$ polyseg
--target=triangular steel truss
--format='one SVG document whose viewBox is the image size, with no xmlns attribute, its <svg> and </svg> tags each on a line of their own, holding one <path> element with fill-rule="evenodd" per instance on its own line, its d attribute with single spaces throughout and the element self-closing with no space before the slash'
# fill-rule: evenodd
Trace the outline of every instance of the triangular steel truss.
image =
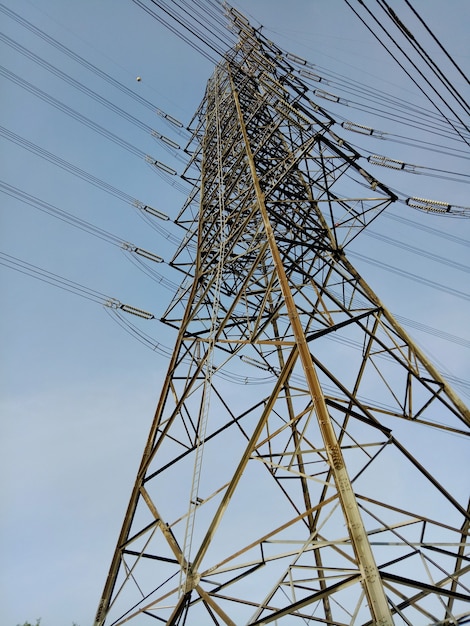
<svg viewBox="0 0 470 626">
<path fill-rule="evenodd" d="M 358 153 L 331 131 L 333 120 L 309 98 L 289 62 L 236 11 L 230 10 L 232 25 L 239 35 L 239 43 L 216 68 L 193 123 L 191 171 L 200 171 L 193 192 L 177 220 L 188 232 L 172 263 L 183 273 L 183 282 L 162 320 L 177 329 L 177 339 L 98 612 L 95 625 L 142 624 L 195 625 L 325 624 L 329 625 L 460 624 L 470 616 L 470 578 L 468 480 L 463 473 L 466 460 L 454 452 L 454 444 L 470 434 L 470 413 L 349 262 L 345 246 L 397 198 L 357 164 Z M 453 465 L 451 484 L 445 484 L 444 464 Z"/>
</svg>

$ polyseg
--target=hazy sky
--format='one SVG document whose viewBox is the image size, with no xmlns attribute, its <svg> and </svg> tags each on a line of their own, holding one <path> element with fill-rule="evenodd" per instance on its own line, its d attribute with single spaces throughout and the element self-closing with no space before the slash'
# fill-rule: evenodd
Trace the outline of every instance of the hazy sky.
<svg viewBox="0 0 470 626">
<path fill-rule="evenodd" d="M 83 626 L 92 623 L 167 365 L 165 357 L 148 349 L 116 324 L 101 305 L 0 265 L 1 308 L 1 480 L 2 486 L 0 623 L 9 626 L 42 616 L 42 626 L 66 626 L 74 621 Z M 2 12 L 1 42 L 1 215 L 1 251 L 79 284 L 124 303 L 152 312 L 158 320 L 172 293 L 130 263 L 120 248 L 82 231 L 18 199 L 17 190 L 85 220 L 126 241 L 169 259 L 176 248 L 168 237 L 151 228 L 124 197 L 133 198 L 175 217 L 185 200 L 184 194 L 157 175 L 141 156 L 146 153 L 182 172 L 184 165 L 165 152 L 145 128 L 152 128 L 184 146 L 184 138 L 164 123 L 161 118 Z M 410 327 L 410 332 L 443 372 L 455 377 L 455 388 L 468 403 L 470 358 L 470 291 L 468 278 L 470 221 L 422 214 L 399 203 L 389 214 L 414 221 L 415 225 L 382 216 L 370 229 L 405 244 L 405 249 L 364 233 L 351 250 L 351 259 L 392 312 L 451 336 L 440 337 Z M 213 65 L 140 10 L 131 0 L 4 0 L 4 5 L 160 109 L 188 124 L 201 98 Z M 370 93 L 385 92 L 432 110 L 399 68 L 358 21 L 343 0 L 246 0 L 232 3 L 262 25 L 267 37 L 328 71 L 366 85 Z M 385 119 L 379 120 L 355 108 L 355 101 L 364 103 L 364 94 L 350 95 L 350 106 L 321 102 L 337 120 L 350 120 L 398 135 L 398 141 L 383 140 L 368 144 L 371 138 L 337 129 L 354 144 L 406 162 L 450 172 L 468 172 L 469 146 Z M 413 4 L 463 70 L 469 73 L 470 4 L 465 0 L 414 0 Z M 470 206 L 468 186 L 449 173 L 428 177 L 375 168 L 374 175 L 405 194 Z M 21 53 L 14 41 L 138 119 L 140 125 L 116 114 Z M 33 94 L 18 77 L 63 103 L 108 132 L 106 137 Z M 119 197 L 43 157 L 25 140 L 123 192 Z M 174 336 L 156 320 L 133 320 L 141 329 L 171 349 Z M 445 67 L 451 81 L 468 97 L 468 86 L 428 38 L 425 47 Z M 451 157 L 443 147 L 430 152 L 413 147 L 414 137 L 462 151 L 461 158 Z M 353 255 L 365 256 L 425 279 L 419 282 Z M 154 267 L 169 280 L 178 284 L 180 277 L 164 264 Z M 411 253 L 412 246 L 443 258 L 445 262 Z M 174 235 L 181 235 L 175 225 L 158 222 Z M 110 139 L 109 132 L 127 142 L 125 148 Z M 403 12 L 403 1 L 395 0 L 392 5 Z"/>
</svg>

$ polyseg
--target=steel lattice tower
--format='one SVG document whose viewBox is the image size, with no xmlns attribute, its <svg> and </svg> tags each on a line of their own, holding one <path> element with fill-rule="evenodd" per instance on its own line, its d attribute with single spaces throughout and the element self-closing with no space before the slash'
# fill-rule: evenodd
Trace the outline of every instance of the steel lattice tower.
<svg viewBox="0 0 470 626">
<path fill-rule="evenodd" d="M 177 339 L 96 618 L 96 625 L 132 623 L 173 625 L 240 624 L 414 625 L 468 623 L 470 612 L 469 510 L 463 476 L 446 485 L 441 480 L 440 463 L 453 463 L 457 477 L 465 461 L 452 454 L 453 440 L 469 435 L 470 413 L 346 258 L 346 245 L 397 198 L 357 164 L 359 154 L 330 130 L 334 120 L 306 96 L 304 84 L 294 76 L 289 59 L 233 9 L 229 13 L 240 42 L 216 68 L 192 123 L 191 166 L 201 174 L 177 221 L 188 232 L 171 263 L 184 274 L 182 284 L 162 319 L 177 330 Z M 436 443 L 443 457 L 436 459 Z"/>
</svg>

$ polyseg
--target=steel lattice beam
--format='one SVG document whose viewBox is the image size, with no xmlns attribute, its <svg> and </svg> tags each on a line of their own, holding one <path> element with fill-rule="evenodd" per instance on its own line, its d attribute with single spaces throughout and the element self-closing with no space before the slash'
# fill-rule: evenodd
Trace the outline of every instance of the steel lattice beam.
<svg viewBox="0 0 470 626">
<path fill-rule="evenodd" d="M 229 12 L 240 42 L 216 68 L 193 122 L 192 159 L 186 178 L 197 182 L 177 220 L 187 233 L 171 264 L 184 274 L 183 284 L 168 307 L 163 321 L 177 331 L 176 343 L 94 624 L 122 624 L 135 618 L 138 623 L 189 624 L 457 624 L 470 603 L 469 512 L 459 484 L 445 484 L 426 442 L 438 434 L 440 445 L 470 435 L 470 412 L 347 259 L 347 245 L 397 198 L 357 164 L 358 154 L 332 131 L 334 120 L 306 96 L 306 90 L 284 57 L 236 11 Z M 454 454 L 455 473 L 464 461 Z"/>
</svg>

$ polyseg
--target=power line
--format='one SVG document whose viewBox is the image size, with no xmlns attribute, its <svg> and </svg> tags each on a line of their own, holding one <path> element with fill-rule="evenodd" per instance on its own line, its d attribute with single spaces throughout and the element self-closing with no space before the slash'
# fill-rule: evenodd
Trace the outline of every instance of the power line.
<svg viewBox="0 0 470 626">
<path fill-rule="evenodd" d="M 463 137 L 461 133 L 452 122 L 437 105 L 432 98 L 431 98 L 403 65 L 366 22 L 352 6 L 348 0 L 344 1 L 374 37 L 402 69 L 419 90 L 433 105 L 447 122 L 462 139 L 468 145 L 470 145 L 469 141 Z M 428 80 L 409 57 L 395 41 L 393 38 L 361 0 L 361 4 L 364 8 L 383 31 L 387 37 L 391 39 L 398 49 L 402 52 L 405 57 L 418 72 L 422 78 L 431 88 L 433 92 L 437 95 L 440 100 L 443 100 L 447 107 L 466 130 L 470 130 L 455 112 L 442 97 L 436 89 L 430 84 Z"/>
<path fill-rule="evenodd" d="M 103 303 L 114 300 L 102 292 L 89 288 L 84 285 L 61 276 L 59 274 L 51 272 L 40 267 L 3 252 L 0 252 L 0 263 L 4 266 L 34 278 L 40 281 L 51 285 L 97 303 Z"/>
<path fill-rule="evenodd" d="M 5 253 L 0 253 L 3 255 L 1 263 L 10 268 L 52 285 L 99 303 L 104 301 L 114 302 L 114 299 L 101 292 L 87 288 L 83 285 L 72 281 Z M 462 337 L 432 327 L 405 317 L 394 315 L 405 325 L 465 347 L 470 348 L 470 342 Z M 65 212 L 0 181 L 1 190 L 34 206 L 36 204 L 43 210 L 53 209 L 52 213 L 58 212 L 59 216 L 65 214 Z M 142 259 L 137 256 L 133 256 L 129 259 L 146 273 L 155 281 L 175 294 L 179 286 L 175 283 L 145 264 Z M 91 230 L 87 227 L 89 223 L 71 216 L 78 227 L 90 232 L 95 231 L 106 234 L 103 238 L 117 245 L 123 244 L 120 239 L 103 230 L 91 225 Z M 359 254 L 355 256 L 384 268 L 384 264 Z M 412 278 L 409 274 L 388 266 L 388 270 Z M 415 224 L 403 217 L 404 223 Z M 429 229 L 437 234 L 440 233 L 434 229 Z M 438 284 L 430 285 L 438 288 Z M 371 236 L 377 235 L 370 232 Z M 452 295 L 457 295 L 451 290 Z M 420 282 L 420 278 L 414 277 Z M 393 218 L 398 216 L 389 216 Z M 466 242 L 469 246 L 470 242 Z"/>
<path fill-rule="evenodd" d="M 445 232 L 422 223 L 416 222 L 408 218 L 391 213 L 386 212 L 382 214 L 384 218 L 399 222 L 403 224 L 434 235 L 448 240 L 454 243 L 465 247 L 470 248 L 470 242 L 469 240 L 454 234 Z"/>
<path fill-rule="evenodd" d="M 415 35 L 406 27 L 393 9 L 383 0 L 376 0 L 376 2 L 391 19 L 399 30 L 425 63 L 441 84 L 464 110 L 466 113 L 470 113 L 470 109 L 466 101 L 452 84 L 444 73 L 440 69 L 430 56 L 418 42 Z"/>
<path fill-rule="evenodd" d="M 470 294 L 441 283 L 437 283 L 437 282 L 404 270 L 398 268 L 359 253 L 350 251 L 350 255 L 368 263 L 384 269 L 384 270 L 398 275 L 419 283 L 449 294 L 462 299 L 470 300 Z"/>
<path fill-rule="evenodd" d="M 173 18 L 176 22 L 205 45 L 211 50 L 216 53 L 215 56 L 206 50 L 186 35 L 169 21 L 161 16 L 150 7 L 146 6 L 142 0 L 132 0 L 135 4 L 143 10 L 154 19 L 164 26 L 179 38 L 190 46 L 205 58 L 212 63 L 217 63 L 221 51 L 209 43 L 192 29 L 185 25 L 176 17 Z M 157 3 L 152 0 L 149 0 L 154 4 L 160 8 L 163 12 L 168 14 L 172 17 L 165 8 L 160 7 Z"/>
<path fill-rule="evenodd" d="M 132 199 L 132 203 L 135 204 L 136 201 Z M 151 127 L 146 127 L 146 131 L 147 130 Z M 441 235 L 444 233 L 439 233 Z M 75 82 L 77 82 L 76 80 Z M 390 217 L 389 215 L 388 217 Z M 154 4 L 155 4 L 155 3 L 154 2 Z M 60 71 L 60 70 L 59 69 L 59 71 Z M 73 79 L 72 78 L 72 80 L 73 80 Z M 86 87 L 86 89 L 87 89 L 87 88 Z M 108 100 L 108 102 L 109 102 L 109 101 Z M 130 197 L 129 196 L 129 198 L 130 198 Z M 460 269 L 461 269 L 461 268 L 460 267 Z"/>
<path fill-rule="evenodd" d="M 54 97 L 27 81 L 23 79 L 15 73 L 0 65 L 0 74 L 17 85 L 46 102 L 80 123 L 101 135 L 136 156 L 143 159 L 147 156 L 145 152 L 108 130 L 101 125 L 93 121 Z"/>
<path fill-rule="evenodd" d="M 167 240 L 175 244 L 179 244 L 181 240 L 150 217 L 165 221 L 169 221 L 168 215 L 136 199 L 125 192 L 117 188 L 50 152 L 9 130 L 4 127 L 0 126 L 0 135 L 57 166 L 82 179 L 138 209 L 140 215 L 149 225 L 163 236 Z"/>
<path fill-rule="evenodd" d="M 0 251 L 0 264 L 8 268 L 93 302 L 103 305 L 107 313 L 127 332 L 145 346 L 167 358 L 171 356 L 171 350 L 137 327 L 126 317 L 122 315 L 121 311 L 147 320 L 156 319 L 153 314 L 138 308 L 122 303 L 118 300 L 103 293 L 49 271 L 11 255 Z M 460 337 L 446 333 L 414 321 L 402 316 L 395 316 L 398 321 L 426 333 L 430 333 L 447 341 L 451 341 L 465 347 L 470 347 L 470 342 Z M 240 377 L 235 374 L 225 370 L 218 370 L 223 376 L 235 381 L 239 384 L 247 384 L 250 380 L 253 385 L 262 382 L 252 377 Z M 467 382 L 457 377 L 450 375 L 452 379 L 460 385 L 468 386 Z M 355 349 L 362 349 L 359 343 L 353 342 Z M 170 285 L 163 282 L 164 286 L 171 289 Z M 329 339 L 336 340 L 333 334 Z"/>
<path fill-rule="evenodd" d="M 125 192 L 109 184 L 90 173 L 80 168 L 44 149 L 39 146 L 2 126 L 0 126 L 0 135 L 16 144 L 65 170 L 114 196 L 123 201 L 132 205 L 137 206 L 144 204 L 139 201 Z"/>
<path fill-rule="evenodd" d="M 8 254 L 0 251 L 0 264 L 45 283 L 74 294 L 91 301 L 98 303 L 115 310 L 120 310 L 148 320 L 155 319 L 154 315 L 143 310 L 123 303 L 99 291 L 95 290 L 75 281 L 66 278 L 56 273 L 51 272 L 40 267 Z"/>
<path fill-rule="evenodd" d="M 138 118 L 127 112 L 109 100 L 105 98 L 82 83 L 78 81 L 26 48 L 16 42 L 5 34 L 0 33 L 0 39 L 5 43 L 18 52 L 31 60 L 78 90 L 138 127 L 148 133 L 151 133 L 153 129 Z"/>
<path fill-rule="evenodd" d="M 435 253 L 419 247 L 410 245 L 391 237 L 370 230 L 366 230 L 364 235 L 405 250 L 420 257 L 428 258 L 433 261 L 470 274 L 470 268 L 469 266 L 441 256 Z"/>
<path fill-rule="evenodd" d="M 5 14 L 31 32 L 85 68 L 101 78 L 141 104 L 159 115 L 175 129 L 181 129 L 183 126 L 179 121 L 159 108 L 151 102 L 105 72 L 52 37 L 27 20 L 4 5 L 0 3 L 0 10 Z"/>
<path fill-rule="evenodd" d="M 158 263 L 163 262 L 163 259 L 157 255 L 120 238 L 110 232 L 57 207 L 0 180 L 0 191 L 51 216 L 72 226 L 96 237 L 127 252 L 135 254 L 144 258 Z"/>
<path fill-rule="evenodd" d="M 440 130 L 435 121 L 425 118 L 425 121 L 414 120 L 409 111 L 404 110 L 403 114 L 399 114 L 396 107 L 389 110 L 363 103 L 359 101 L 341 97 L 325 90 L 314 88 L 310 91 L 318 98 L 324 98 L 338 105 L 361 111 L 370 113 L 381 119 L 390 120 L 398 123 L 405 127 L 414 128 L 420 130 L 427 131 L 438 137 L 443 137 L 451 141 L 457 141 L 466 136 L 461 133 L 459 138 L 452 135 L 448 130 L 447 126 L 442 126 Z M 361 94 L 365 100 L 374 100 L 377 104 L 378 98 L 366 98 Z M 309 82 L 302 73 L 301 75 L 306 82 Z"/>
<path fill-rule="evenodd" d="M 447 57 L 454 66 L 470 86 L 470 81 L 468 78 L 445 48 L 436 37 L 426 24 L 421 17 L 417 12 L 412 6 L 409 0 L 404 0 L 405 2 L 419 20 L 424 27 Z"/>
</svg>

